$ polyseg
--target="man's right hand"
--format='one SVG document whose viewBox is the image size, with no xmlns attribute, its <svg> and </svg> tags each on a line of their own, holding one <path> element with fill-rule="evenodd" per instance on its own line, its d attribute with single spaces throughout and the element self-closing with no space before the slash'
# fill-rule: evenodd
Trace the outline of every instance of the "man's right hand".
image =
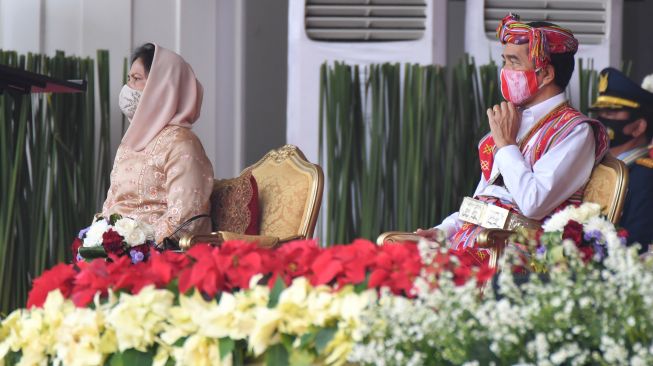
<svg viewBox="0 0 653 366">
<path fill-rule="evenodd" d="M 441 230 L 435 228 L 425 229 L 418 228 L 414 233 L 418 235 L 432 241 L 438 241 L 438 238 L 441 238 L 442 236 Z"/>
</svg>

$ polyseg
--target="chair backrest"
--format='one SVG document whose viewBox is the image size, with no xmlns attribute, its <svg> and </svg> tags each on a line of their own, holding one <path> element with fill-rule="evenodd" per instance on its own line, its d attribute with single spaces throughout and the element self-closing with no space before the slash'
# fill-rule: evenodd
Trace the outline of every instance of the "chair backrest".
<svg viewBox="0 0 653 366">
<path fill-rule="evenodd" d="M 589 181 L 584 191 L 583 202 L 594 202 L 600 204 L 603 213 L 612 223 L 616 224 L 620 219 L 622 212 L 628 185 L 628 170 L 625 164 L 621 161 L 608 153 L 601 162 L 601 163 L 594 168 Z"/>
<path fill-rule="evenodd" d="M 257 182 L 260 211 L 260 235 L 279 237 L 281 239 L 298 235 L 307 238 L 312 237 L 321 205 L 324 182 L 324 175 L 320 166 L 309 162 L 299 148 L 293 145 L 286 145 L 278 149 L 270 150 L 263 158 L 253 165 L 247 168 L 243 172 L 251 171 Z"/>
</svg>

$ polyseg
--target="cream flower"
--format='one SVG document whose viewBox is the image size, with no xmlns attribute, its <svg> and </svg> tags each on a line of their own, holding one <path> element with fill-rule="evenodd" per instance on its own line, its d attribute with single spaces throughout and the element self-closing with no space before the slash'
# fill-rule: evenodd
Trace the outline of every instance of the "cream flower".
<svg viewBox="0 0 653 366">
<path fill-rule="evenodd" d="M 218 304 L 212 301 L 209 306 L 204 305 L 204 309 L 197 309 L 197 311 L 192 312 L 193 316 L 193 321 L 200 327 L 199 334 L 210 337 L 217 338 L 229 337 L 235 339 L 244 339 L 248 333 L 253 327 L 253 321 L 247 329 L 243 329 L 238 320 L 239 309 L 237 307 L 236 299 L 231 293 L 223 293 Z M 198 295 L 200 301 L 205 304 L 209 304 Z M 247 317 L 253 320 L 251 314 Z"/>
<path fill-rule="evenodd" d="M 643 80 L 641 86 L 642 88 L 647 90 L 652 93 L 653 93 L 653 74 L 648 74 Z"/>
<path fill-rule="evenodd" d="M 266 307 L 258 307 L 255 314 L 256 325 L 252 332 L 248 341 L 248 345 L 253 352 L 255 356 L 259 356 L 270 346 L 279 342 L 279 335 L 277 331 L 278 326 L 281 321 L 281 314 L 275 309 L 270 309 Z"/>
<path fill-rule="evenodd" d="M 121 235 L 129 246 L 135 246 L 142 245 L 148 239 L 154 239 L 154 230 L 150 225 L 128 218 L 123 218 L 115 222 L 114 229 Z"/>
<path fill-rule="evenodd" d="M 119 303 L 114 308 L 110 310 L 107 316 L 107 321 L 115 331 L 118 342 L 118 347 L 121 352 L 130 348 L 145 352 L 149 346 L 153 344 L 157 335 L 165 329 L 165 320 L 170 317 L 170 310 L 174 296 L 170 291 L 154 289 L 154 286 L 146 286 L 137 295 L 121 294 Z"/>
<path fill-rule="evenodd" d="M 198 335 L 191 335 L 184 343 L 182 347 L 175 347 L 173 354 L 177 365 L 203 366 L 206 365 L 231 365 L 232 363 L 231 354 L 223 359 L 220 358 L 219 349 L 219 341 L 216 339 L 212 339 Z"/>
<path fill-rule="evenodd" d="M 282 319 L 279 329 L 282 333 L 289 334 L 302 334 L 307 332 L 312 323 L 311 317 L 309 316 L 307 300 L 310 287 L 306 278 L 302 277 L 295 279 L 291 285 L 281 293 L 277 307 Z"/>
<path fill-rule="evenodd" d="M 345 331 L 339 330 L 334 336 L 331 342 L 327 346 L 324 353 L 326 355 L 328 355 L 325 360 L 326 364 L 331 365 L 339 366 L 345 364 L 349 355 L 354 347 L 354 343 L 350 336 L 347 335 Z"/>
<path fill-rule="evenodd" d="M 56 360 L 66 365 L 96 365 L 103 364 L 107 355 L 117 350 L 115 336 L 111 330 L 106 336 L 104 335 L 105 329 L 104 314 L 100 311 L 86 308 L 78 308 L 66 316 L 58 332 L 59 336 L 54 340 L 54 346 L 56 353 Z"/>
<path fill-rule="evenodd" d="M 197 331 L 198 325 L 192 321 L 192 315 L 193 307 L 189 306 L 190 298 L 186 296 L 182 295 L 178 298 L 180 302 L 179 306 L 175 306 L 170 309 L 170 316 L 164 327 L 164 330 L 160 337 L 161 337 L 162 341 L 171 346 L 179 339 L 189 335 Z"/>
<path fill-rule="evenodd" d="M 307 317 L 312 320 L 313 325 L 321 327 L 328 326 L 331 321 L 332 323 L 338 315 L 331 310 L 335 309 L 332 305 L 336 298 L 331 291 L 333 291 L 327 286 L 318 286 L 311 291 L 308 295 L 307 302 Z"/>
<path fill-rule="evenodd" d="M 105 232 L 111 227 L 106 220 L 102 219 L 97 221 L 93 223 L 86 234 L 86 236 L 83 241 L 83 247 L 98 247 L 102 245 L 102 237 Z"/>
<path fill-rule="evenodd" d="M 19 350 L 21 345 L 19 341 L 19 337 L 21 325 L 22 314 L 28 310 L 18 309 L 10 313 L 8 317 L 2 320 L 0 324 L 0 361 L 11 351 L 15 351 Z"/>
</svg>

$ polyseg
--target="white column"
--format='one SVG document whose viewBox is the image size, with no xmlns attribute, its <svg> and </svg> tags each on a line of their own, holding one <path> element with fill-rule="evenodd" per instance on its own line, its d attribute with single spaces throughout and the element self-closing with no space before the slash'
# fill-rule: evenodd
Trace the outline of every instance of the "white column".
<svg viewBox="0 0 653 366">
<path fill-rule="evenodd" d="M 216 110 L 216 153 L 217 157 L 214 169 L 216 177 L 224 178 L 236 176 L 243 167 L 243 160 L 244 152 L 243 145 L 244 137 L 242 133 L 243 129 L 244 63 L 244 16 L 243 5 L 242 1 L 222 0 L 217 0 L 216 29 L 216 61 L 214 67 L 216 74 L 216 98 L 215 102 Z"/>
<path fill-rule="evenodd" d="M 215 19 L 217 5 L 214 0 L 197 0 L 192 2 L 185 2 L 182 6 L 178 6 L 180 13 L 177 13 L 179 29 L 176 36 L 176 41 L 179 47 L 179 53 L 191 64 L 198 79 L 202 83 L 204 90 L 203 104 L 200 118 L 192 129 L 200 138 L 206 151 L 214 166 L 214 174 L 226 160 L 218 155 L 217 150 L 219 133 L 216 121 L 216 102 L 217 98 L 216 91 L 217 80 L 216 73 L 216 24 Z"/>
<path fill-rule="evenodd" d="M 20 53 L 35 52 L 41 51 L 41 33 L 42 29 L 41 8 L 41 0 L 23 0 L 19 1 L 7 0 L 0 0 L 0 48 L 7 50 L 14 50 Z"/>
</svg>

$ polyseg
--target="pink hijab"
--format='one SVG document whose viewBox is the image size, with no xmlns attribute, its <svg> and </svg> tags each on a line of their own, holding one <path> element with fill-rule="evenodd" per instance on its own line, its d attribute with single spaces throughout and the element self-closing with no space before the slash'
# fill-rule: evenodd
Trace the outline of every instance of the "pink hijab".
<svg viewBox="0 0 653 366">
<path fill-rule="evenodd" d="M 189 128 L 200 116 L 203 93 L 202 85 L 196 78 L 191 66 L 178 54 L 155 44 L 155 51 L 149 74 L 137 108 L 133 118 L 121 142 L 138 152 L 143 150 L 152 139 L 166 126 L 173 125 Z"/>
</svg>

